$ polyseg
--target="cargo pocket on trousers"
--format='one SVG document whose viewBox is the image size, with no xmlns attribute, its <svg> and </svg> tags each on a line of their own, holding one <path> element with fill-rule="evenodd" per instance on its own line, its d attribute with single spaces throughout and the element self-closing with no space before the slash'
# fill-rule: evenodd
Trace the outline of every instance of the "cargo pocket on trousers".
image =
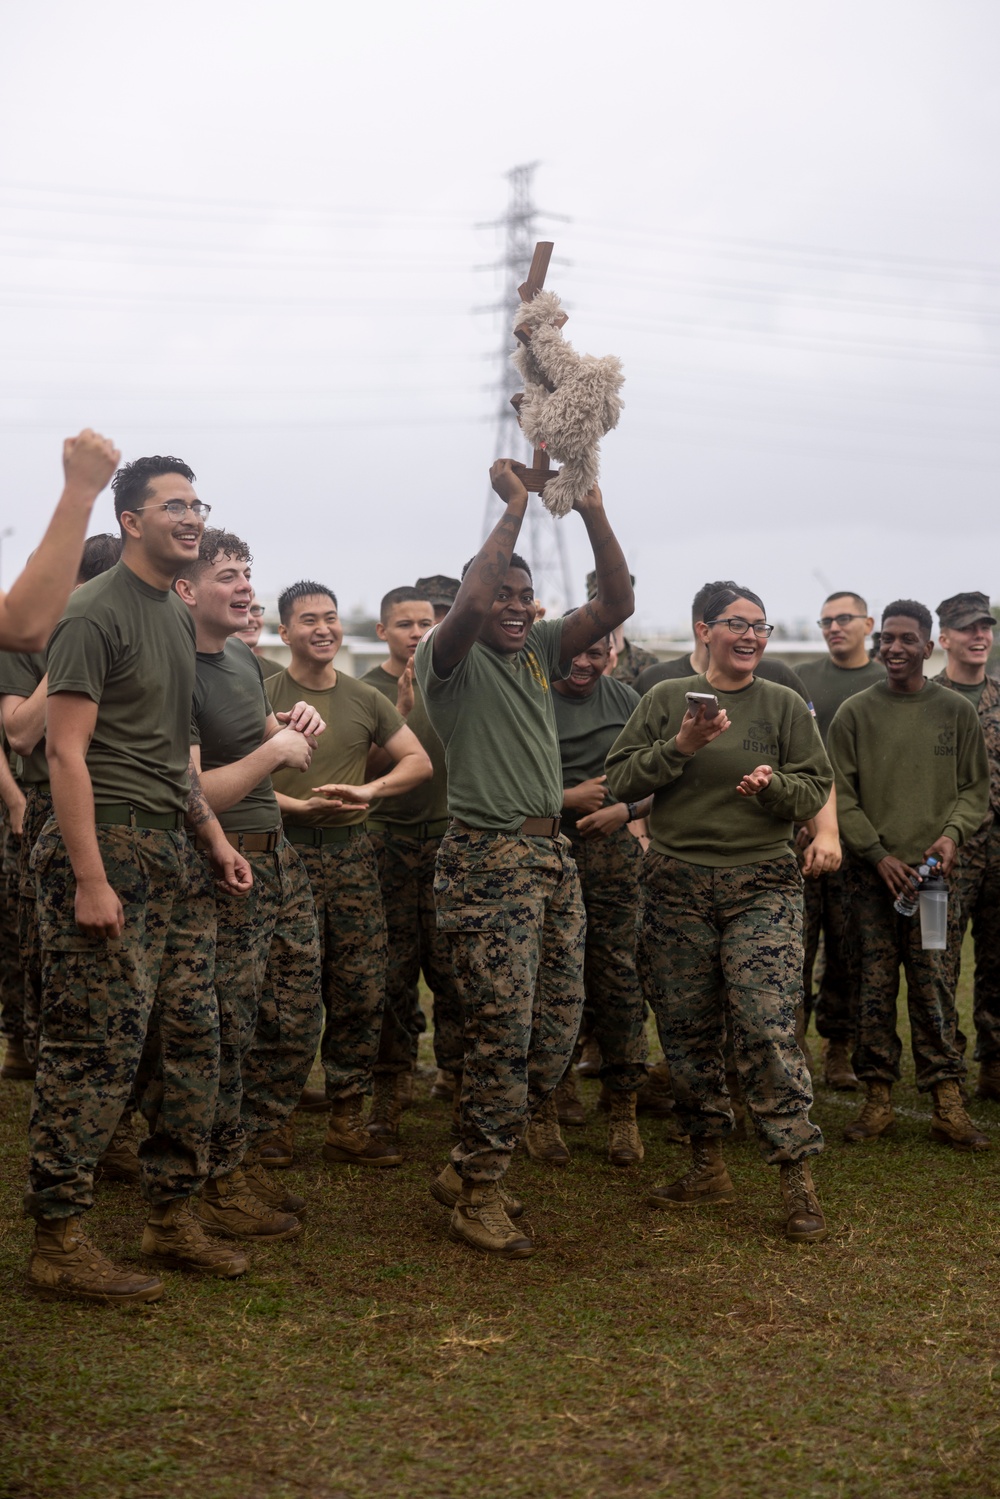
<svg viewBox="0 0 1000 1499">
<path fill-rule="evenodd" d="M 54 1042 L 103 1041 L 107 1035 L 109 986 L 120 975 L 124 945 L 121 939 L 88 939 L 81 935 L 66 938 L 42 951 L 42 987 L 41 1030 L 44 1037 Z"/>
<path fill-rule="evenodd" d="M 508 913 L 505 907 L 497 904 L 482 903 L 449 909 L 437 907 L 436 918 L 438 930 L 448 935 L 471 934 L 479 932 L 505 932 L 508 928 Z"/>
</svg>

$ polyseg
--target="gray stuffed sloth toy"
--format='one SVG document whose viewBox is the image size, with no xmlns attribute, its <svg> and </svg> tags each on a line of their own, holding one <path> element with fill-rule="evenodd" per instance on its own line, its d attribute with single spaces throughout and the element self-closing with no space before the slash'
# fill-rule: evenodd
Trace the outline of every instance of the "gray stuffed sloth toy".
<svg viewBox="0 0 1000 1499">
<path fill-rule="evenodd" d="M 511 357 L 524 381 L 524 393 L 518 409 L 521 428 L 533 448 L 542 448 L 562 466 L 546 484 L 542 496 L 543 504 L 556 518 L 564 515 L 594 486 L 599 474 L 599 439 L 616 426 L 623 406 L 619 393 L 624 377 L 620 360 L 613 356 L 597 357 L 578 354 L 560 332 L 566 319 L 557 294 L 542 290 L 529 302 L 521 302 L 514 327 L 530 332 L 530 340 L 519 345 Z"/>
</svg>

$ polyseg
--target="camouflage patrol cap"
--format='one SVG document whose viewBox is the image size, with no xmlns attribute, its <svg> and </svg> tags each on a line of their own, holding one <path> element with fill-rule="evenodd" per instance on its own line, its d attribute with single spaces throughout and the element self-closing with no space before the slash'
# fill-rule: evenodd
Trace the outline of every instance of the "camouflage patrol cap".
<svg viewBox="0 0 1000 1499">
<path fill-rule="evenodd" d="M 453 604 L 460 586 L 460 580 L 443 575 L 432 575 L 428 577 L 418 578 L 414 586 L 429 603 L 436 606 L 449 606 Z"/>
<path fill-rule="evenodd" d="M 981 621 L 994 624 L 994 617 L 988 596 L 981 592 L 963 592 L 950 597 L 939 604 L 937 610 L 940 626 L 944 628 L 965 629 Z"/>
<path fill-rule="evenodd" d="M 591 570 L 586 576 L 586 589 L 588 601 L 597 597 L 597 585 L 596 570 Z M 634 589 L 635 583 L 635 576 L 630 574 L 630 584 Z"/>
</svg>

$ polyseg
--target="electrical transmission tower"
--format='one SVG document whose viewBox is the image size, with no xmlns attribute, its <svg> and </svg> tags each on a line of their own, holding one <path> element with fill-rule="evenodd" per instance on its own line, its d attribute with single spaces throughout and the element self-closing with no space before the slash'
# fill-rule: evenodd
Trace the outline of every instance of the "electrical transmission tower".
<svg viewBox="0 0 1000 1499">
<path fill-rule="evenodd" d="M 510 185 L 508 208 L 504 217 L 476 227 L 504 229 L 504 250 L 501 258 L 486 268 L 503 272 L 503 299 L 476 311 L 489 311 L 501 314 L 500 378 L 496 386 L 497 403 L 494 457 L 511 457 L 531 462 L 531 452 L 509 400 L 520 388 L 521 380 L 511 361 L 513 320 L 521 301 L 517 289 L 527 272 L 538 236 L 536 220 L 542 215 L 532 200 L 532 183 L 538 162 L 517 165 L 506 174 Z M 544 507 L 539 496 L 532 493 L 517 549 L 531 565 L 536 595 L 551 612 L 561 612 L 574 602 L 564 535 L 559 524 Z M 496 496 L 490 490 L 486 504 L 483 529 L 484 540 L 495 523 Z M 546 218 L 561 218 L 565 216 L 546 214 Z"/>
</svg>

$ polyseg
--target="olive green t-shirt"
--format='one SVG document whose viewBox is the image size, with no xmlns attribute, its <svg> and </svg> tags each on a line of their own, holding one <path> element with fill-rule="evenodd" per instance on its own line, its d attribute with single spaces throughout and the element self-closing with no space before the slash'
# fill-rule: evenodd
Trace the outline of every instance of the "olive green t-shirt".
<svg viewBox="0 0 1000 1499">
<path fill-rule="evenodd" d="M 191 614 L 172 590 L 162 591 L 141 580 L 122 562 L 74 591 L 47 647 L 48 696 L 69 693 L 85 695 L 98 705 L 97 720 L 86 758 L 96 805 L 125 803 L 159 814 L 184 812 L 188 801 L 192 695 L 195 681 L 195 634 Z"/>
<path fill-rule="evenodd" d="M 270 777 L 276 792 L 306 801 L 314 795 L 314 788 L 326 784 L 362 784 L 366 778 L 366 758 L 373 743 L 382 747 L 406 724 L 401 716 L 379 691 L 370 685 L 338 671 L 334 687 L 319 690 L 303 687 L 286 669 L 264 681 L 267 694 L 275 713 L 288 712 L 300 699 L 317 708 L 327 726 L 319 738 L 310 768 L 303 773 L 285 766 Z M 284 815 L 288 823 L 321 826 L 357 825 L 370 815 L 367 805 L 349 809 L 324 808 Z"/>
<path fill-rule="evenodd" d="M 834 779 L 811 711 L 794 691 L 757 677 L 742 691 L 722 691 L 702 676 L 660 683 L 645 695 L 611 750 L 606 761 L 609 787 L 617 799 L 633 801 L 654 794 L 648 825 L 652 844 L 658 852 L 698 865 L 724 868 L 787 857 L 794 824 L 812 818 L 826 803 Z M 732 726 L 690 757 L 676 749 L 676 735 L 686 712 L 686 691 L 715 693 Z M 775 771 L 768 786 L 755 796 L 745 797 L 736 790 L 741 778 L 763 763 Z"/>
<path fill-rule="evenodd" d="M 23 653 L 0 652 L 0 696 L 13 695 L 26 699 L 31 697 L 44 677 L 46 669 L 45 652 Z M 20 779 L 24 785 L 34 785 L 47 792 L 49 788 L 49 774 L 45 751 L 44 735 L 29 755 L 20 756 Z"/>
<path fill-rule="evenodd" d="M 989 762 L 976 708 L 961 694 L 927 680 L 918 693 L 895 693 L 883 682 L 847 699 L 837 711 L 829 732 L 829 750 L 836 774 L 838 822 L 843 840 L 854 854 L 875 866 L 889 854 L 914 867 L 921 862 L 928 848 L 944 833 L 960 846 L 983 822 L 989 807 Z"/>
<path fill-rule="evenodd" d="M 559 672 L 562 619 L 539 621 L 530 628 L 525 645 L 515 653 L 500 653 L 477 640 L 447 678 L 437 677 L 433 667 L 433 629 L 418 645 L 414 660 L 415 674 L 422 691 L 428 715 L 446 750 L 449 814 L 478 829 L 514 832 L 527 817 L 558 817 L 562 809 L 562 780 L 551 681 Z"/>
<path fill-rule="evenodd" d="M 563 788 L 571 788 L 604 773 L 604 763 L 609 750 L 640 701 L 638 693 L 624 682 L 609 676 L 600 676 L 588 696 L 575 696 L 554 691 L 553 698 L 561 761 Z M 579 815 L 576 810 L 563 807 L 564 822 L 575 824 Z M 608 791 L 606 802 L 615 800 Z"/>
<path fill-rule="evenodd" d="M 212 770 L 233 764 L 255 751 L 264 741 L 270 706 L 266 697 L 260 663 L 243 641 L 231 637 L 223 651 L 215 653 L 198 652 L 192 718 L 193 743 L 199 743 L 202 770 Z M 226 832 L 270 832 L 280 826 L 281 818 L 269 775 L 264 777 L 238 804 L 216 815 Z"/>
<path fill-rule="evenodd" d="M 870 661 L 857 668 L 841 668 L 828 655 L 821 659 L 803 664 L 797 670 L 810 696 L 822 738 L 826 743 L 830 725 L 839 706 L 851 696 L 885 679 L 885 669 L 881 662 Z"/>
<path fill-rule="evenodd" d="M 690 662 L 689 653 L 677 658 L 648 667 L 640 673 L 633 685 L 640 697 L 662 681 L 694 677 L 696 673 Z M 781 661 L 763 656 L 754 669 L 754 676 L 785 686 L 798 693 L 805 702 L 810 703 L 809 694 L 797 673 Z M 695 690 L 689 685 L 688 690 Z"/>
<path fill-rule="evenodd" d="M 406 722 L 428 754 L 433 768 L 433 777 L 402 796 L 373 799 L 368 814 L 371 819 L 382 819 L 403 825 L 414 825 L 442 820 L 447 817 L 447 777 L 444 748 L 429 719 L 419 687 L 414 682 L 414 705 Z M 395 707 L 398 687 L 397 680 L 378 665 L 360 679 L 372 685 Z"/>
</svg>

